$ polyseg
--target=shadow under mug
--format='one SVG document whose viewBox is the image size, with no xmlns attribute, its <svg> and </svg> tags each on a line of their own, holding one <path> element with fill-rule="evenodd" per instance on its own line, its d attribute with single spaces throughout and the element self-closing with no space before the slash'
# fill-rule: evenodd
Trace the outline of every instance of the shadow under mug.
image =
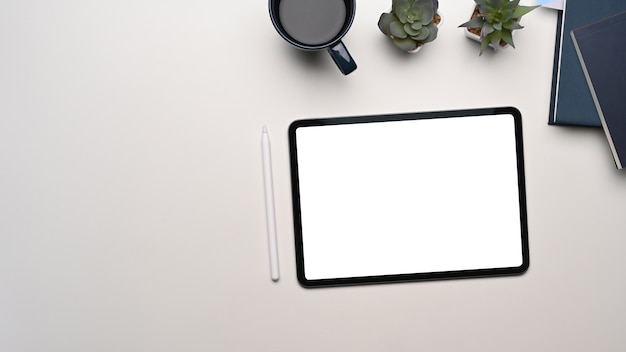
<svg viewBox="0 0 626 352">
<path fill-rule="evenodd" d="M 312 44 L 297 40 L 285 28 L 282 22 L 287 20 L 284 16 L 294 16 L 298 17 L 305 16 L 305 18 L 295 18 L 289 19 L 295 21 L 309 21 L 310 23 L 311 18 L 306 18 L 306 9 L 285 14 L 284 13 L 281 21 L 281 2 L 285 2 L 289 1 L 294 2 L 299 2 L 308 6 L 316 6 L 313 4 L 324 3 L 317 0 L 309 0 L 308 4 L 305 0 L 269 0 L 269 9 L 270 17 L 274 26 L 277 31 L 287 42 L 300 49 L 312 51 L 316 50 L 327 49 L 338 68 L 345 76 L 358 68 L 347 49 L 341 40 L 348 31 L 352 24 L 355 14 L 355 0 L 343 0 L 345 7 L 345 17 L 341 28 L 338 32 L 332 39 L 323 41 L 322 43 L 316 43 Z M 324 24 L 319 25 L 324 26 Z"/>
</svg>

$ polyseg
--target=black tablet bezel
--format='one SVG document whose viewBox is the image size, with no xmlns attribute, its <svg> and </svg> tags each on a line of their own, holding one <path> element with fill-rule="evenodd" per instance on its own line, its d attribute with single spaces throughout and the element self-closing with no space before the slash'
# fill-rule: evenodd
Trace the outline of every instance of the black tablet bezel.
<svg viewBox="0 0 626 352">
<path fill-rule="evenodd" d="M 528 231 L 523 146 L 521 113 L 514 107 L 488 108 L 395 114 L 309 119 L 303 119 L 292 122 L 288 131 L 291 172 L 293 217 L 295 241 L 297 272 L 297 277 L 300 284 L 306 288 L 348 285 L 430 280 L 512 275 L 524 274 L 529 266 Z M 296 132 L 298 128 L 316 126 L 347 124 L 358 124 L 378 122 L 478 116 L 482 115 L 511 115 L 514 119 L 517 159 L 517 165 L 521 234 L 522 264 L 517 267 L 513 267 L 467 270 L 432 272 L 390 275 L 350 277 L 308 280 L 305 275 L 305 261 L 303 247 L 299 182 Z"/>
</svg>

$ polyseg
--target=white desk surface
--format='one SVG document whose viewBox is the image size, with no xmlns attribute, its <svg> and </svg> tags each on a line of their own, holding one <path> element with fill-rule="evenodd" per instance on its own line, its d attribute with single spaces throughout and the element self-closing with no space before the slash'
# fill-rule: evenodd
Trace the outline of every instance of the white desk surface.
<svg viewBox="0 0 626 352">
<path fill-rule="evenodd" d="M 556 16 L 552 10 L 539 9 L 522 19 L 526 28 L 515 34 L 517 48 L 478 56 L 478 44 L 467 39 L 457 26 L 468 18 L 471 0 L 441 0 L 444 23 L 438 39 L 413 56 L 397 51 L 376 27 L 379 14 L 389 8 L 391 1 L 359 1 L 354 25 L 344 41 L 360 67 L 344 78 L 326 53 L 307 53 L 294 50 L 277 35 L 269 19 L 266 1 L 108 1 L 1 1 L 0 6 L 0 351 L 621 351 L 626 342 L 626 263 L 623 218 L 626 207 L 626 176 L 616 170 L 603 131 L 597 129 L 547 126 Z M 524 276 L 306 290 L 296 280 L 286 127 L 297 118 L 441 110 L 506 105 L 516 106 L 523 113 L 531 267 Z M 261 157 L 261 126 L 267 125 L 272 141 L 281 280 L 277 283 L 270 281 Z"/>
</svg>

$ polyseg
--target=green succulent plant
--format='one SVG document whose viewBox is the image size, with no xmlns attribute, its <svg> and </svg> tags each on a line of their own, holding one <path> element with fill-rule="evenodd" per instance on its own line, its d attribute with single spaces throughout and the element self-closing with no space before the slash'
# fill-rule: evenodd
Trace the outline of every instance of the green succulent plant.
<svg viewBox="0 0 626 352">
<path fill-rule="evenodd" d="M 436 40 L 438 29 L 433 20 L 438 7 L 438 0 L 392 0 L 392 9 L 390 13 L 385 13 L 381 14 L 378 24 L 381 31 L 386 35 L 392 38 L 395 45 L 399 48 L 406 51 L 410 51 L 415 49 L 421 45 Z"/>
<path fill-rule="evenodd" d="M 490 44 L 494 46 L 500 45 L 501 40 L 515 48 L 511 31 L 525 28 L 518 23 L 520 18 L 539 6 L 523 6 L 519 5 L 520 0 L 474 0 L 478 8 L 478 15 L 467 22 L 463 23 L 458 27 L 477 28 L 481 29 L 480 34 L 481 44 L 480 55 Z"/>
</svg>

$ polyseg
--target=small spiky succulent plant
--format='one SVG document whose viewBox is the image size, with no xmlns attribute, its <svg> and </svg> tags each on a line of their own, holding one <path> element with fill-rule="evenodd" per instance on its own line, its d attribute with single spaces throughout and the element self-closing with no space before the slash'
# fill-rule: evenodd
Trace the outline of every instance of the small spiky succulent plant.
<svg viewBox="0 0 626 352">
<path fill-rule="evenodd" d="M 519 24 L 519 19 L 523 16 L 539 6 L 523 6 L 519 5 L 520 0 L 474 0 L 478 8 L 478 12 L 477 16 L 462 24 L 458 27 L 476 28 L 480 29 L 480 36 L 481 46 L 480 55 L 490 45 L 495 46 L 500 45 L 501 40 L 515 48 L 512 36 L 512 30 L 525 28 Z"/>
<path fill-rule="evenodd" d="M 438 0 L 392 0 L 392 9 L 390 13 L 385 13 L 381 14 L 378 24 L 381 31 L 386 35 L 392 38 L 395 45 L 402 50 L 409 51 L 417 49 L 420 45 L 436 40 L 438 29 L 433 20 L 438 7 Z"/>
</svg>

